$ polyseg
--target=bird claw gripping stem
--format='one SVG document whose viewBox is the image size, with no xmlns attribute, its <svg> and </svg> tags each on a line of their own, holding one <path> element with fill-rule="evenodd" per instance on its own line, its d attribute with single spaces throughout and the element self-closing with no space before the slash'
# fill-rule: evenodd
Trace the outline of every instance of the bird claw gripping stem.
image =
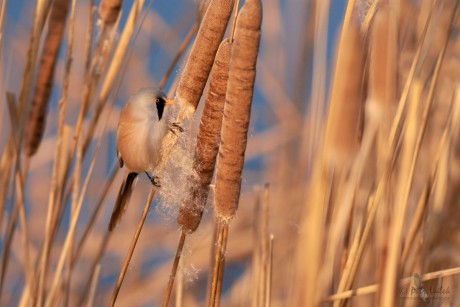
<svg viewBox="0 0 460 307">
<path fill-rule="evenodd" d="M 161 186 L 160 182 L 160 178 L 159 177 L 154 175 L 151 175 L 147 172 L 145 172 L 147 176 L 152 184 L 154 186 L 158 188 L 162 187 Z"/>
<path fill-rule="evenodd" d="M 171 125 L 169 129 L 169 130 L 177 136 L 178 136 L 177 132 L 182 132 L 180 133 L 184 132 L 184 130 L 180 124 L 181 123 L 175 122 L 173 123 L 171 123 Z"/>
</svg>

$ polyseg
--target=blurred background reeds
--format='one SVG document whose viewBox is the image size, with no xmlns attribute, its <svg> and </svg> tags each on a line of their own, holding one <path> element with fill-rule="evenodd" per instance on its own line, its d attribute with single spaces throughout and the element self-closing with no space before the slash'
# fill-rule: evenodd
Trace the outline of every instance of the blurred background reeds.
<svg viewBox="0 0 460 307">
<path fill-rule="evenodd" d="M 457 0 L 155 0 L 0 0 L 0 306 L 161 306 L 281 306 L 460 306 L 460 26 Z M 123 175 L 117 160 L 116 133 L 119 114 L 129 97 L 142 87 L 158 87 L 176 100 L 175 115 L 184 132 L 169 132 L 162 145 L 163 158 L 155 175 L 160 176 L 161 188 L 154 188 L 146 176 L 139 176 L 122 221 L 112 232 L 107 226 Z"/>
</svg>

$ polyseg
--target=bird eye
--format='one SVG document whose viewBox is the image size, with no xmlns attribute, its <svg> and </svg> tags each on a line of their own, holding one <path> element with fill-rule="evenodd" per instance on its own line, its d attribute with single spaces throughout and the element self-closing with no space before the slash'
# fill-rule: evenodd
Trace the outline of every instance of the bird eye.
<svg viewBox="0 0 460 307">
<path fill-rule="evenodd" d="M 160 102 L 160 99 L 158 98 L 156 98 L 155 102 L 158 103 Z"/>
</svg>

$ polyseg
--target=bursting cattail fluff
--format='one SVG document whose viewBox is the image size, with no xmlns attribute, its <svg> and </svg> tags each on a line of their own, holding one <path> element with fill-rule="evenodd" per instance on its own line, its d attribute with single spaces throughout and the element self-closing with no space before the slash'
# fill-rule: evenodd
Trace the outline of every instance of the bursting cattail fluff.
<svg viewBox="0 0 460 307">
<path fill-rule="evenodd" d="M 209 89 L 207 94 L 197 137 L 197 143 L 195 151 L 194 168 L 197 174 L 196 180 L 192 178 L 193 182 L 190 189 L 188 199 L 180 206 L 177 222 L 183 232 L 188 233 L 194 232 L 199 225 L 208 194 L 214 171 L 219 146 L 222 123 L 223 112 L 225 101 L 231 51 L 231 44 L 227 38 L 220 45 L 216 55 L 210 77 L 210 82 Z"/>
<path fill-rule="evenodd" d="M 46 112 L 54 77 L 54 72 L 61 42 L 64 34 L 66 19 L 69 7 L 70 0 L 55 0 L 50 15 L 48 30 L 44 43 L 40 61 L 38 75 L 37 75 L 35 88 L 29 119 L 29 123 L 26 134 L 25 147 L 25 151 L 26 155 L 31 156 L 35 154 L 40 144 L 44 132 L 45 126 Z"/>
<path fill-rule="evenodd" d="M 228 84 L 221 136 L 222 140 L 219 150 L 219 155 L 216 170 L 215 203 L 215 211 L 220 220 L 227 220 L 233 217 L 237 209 L 240 195 L 241 180 L 251 109 L 258 51 L 260 39 L 260 33 L 262 18 L 262 6 L 260 0 L 247 0 L 238 16 L 235 32 L 235 39 L 231 58 Z"/>
<path fill-rule="evenodd" d="M 180 102 L 185 102 L 195 110 L 198 104 L 205 86 L 218 48 L 223 38 L 233 7 L 233 0 L 211 0 L 202 21 L 195 41 L 193 45 L 181 76 L 177 90 L 176 95 Z"/>
</svg>

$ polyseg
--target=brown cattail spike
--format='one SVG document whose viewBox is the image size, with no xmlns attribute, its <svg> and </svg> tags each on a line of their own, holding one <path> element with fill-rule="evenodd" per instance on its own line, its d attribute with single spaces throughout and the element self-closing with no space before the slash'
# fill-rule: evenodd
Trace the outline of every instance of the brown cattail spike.
<svg viewBox="0 0 460 307">
<path fill-rule="evenodd" d="M 392 31 L 392 21 L 390 8 L 386 5 L 382 4 L 375 16 L 371 30 L 370 47 L 370 55 L 369 88 L 368 103 L 365 110 L 371 113 L 369 120 L 378 121 L 386 125 L 390 124 L 392 115 L 396 108 L 396 83 L 397 79 L 396 68 L 396 54 L 397 48 L 396 43 L 396 35 Z"/>
<path fill-rule="evenodd" d="M 43 50 L 41 56 L 39 69 L 36 81 L 35 90 L 30 113 L 29 122 L 25 144 L 25 152 L 28 156 L 32 156 L 37 150 L 40 144 L 44 132 L 45 124 L 46 111 L 53 82 L 55 66 L 59 50 L 65 29 L 65 24 L 70 2 L 69 0 L 55 0 L 50 15 L 47 35 L 45 39 Z"/>
<path fill-rule="evenodd" d="M 198 175 L 197 180 L 191 187 L 189 198 L 180 208 L 177 222 L 183 231 L 187 233 L 194 232 L 199 225 L 208 194 L 214 171 L 217 154 L 219 149 L 220 137 L 227 85 L 231 48 L 231 44 L 227 38 L 221 44 L 217 52 L 210 77 L 210 84 L 203 111 L 197 138 L 197 143 L 195 152 L 194 169 Z"/>
<path fill-rule="evenodd" d="M 98 13 L 99 17 L 105 25 L 110 26 L 114 25 L 118 18 L 121 8 L 122 4 L 122 0 L 102 0 L 99 7 Z"/>
<path fill-rule="evenodd" d="M 237 209 L 240 193 L 242 171 L 247 140 L 247 133 L 249 124 L 259 44 L 262 18 L 262 5 L 260 0 L 247 0 L 238 17 L 235 33 L 235 39 L 231 59 L 228 85 L 222 131 L 222 137 L 216 173 L 215 206 L 216 213 L 219 218 L 225 220 L 232 218 Z"/>
<path fill-rule="evenodd" d="M 328 164 L 333 167 L 347 168 L 350 164 L 359 146 L 359 132 L 362 109 L 363 54 L 361 34 L 357 22 L 352 19 L 348 26 L 343 28 L 337 55 L 337 60 L 332 85 L 328 117 L 327 123 L 324 154 L 327 154 L 326 159 Z"/>
<path fill-rule="evenodd" d="M 198 104 L 207 81 L 208 76 L 211 70 L 215 55 L 225 33 L 232 10 L 233 4 L 233 0 L 211 0 L 201 24 L 194 43 L 179 82 L 176 94 L 179 101 L 187 103 L 195 110 Z"/>
</svg>

